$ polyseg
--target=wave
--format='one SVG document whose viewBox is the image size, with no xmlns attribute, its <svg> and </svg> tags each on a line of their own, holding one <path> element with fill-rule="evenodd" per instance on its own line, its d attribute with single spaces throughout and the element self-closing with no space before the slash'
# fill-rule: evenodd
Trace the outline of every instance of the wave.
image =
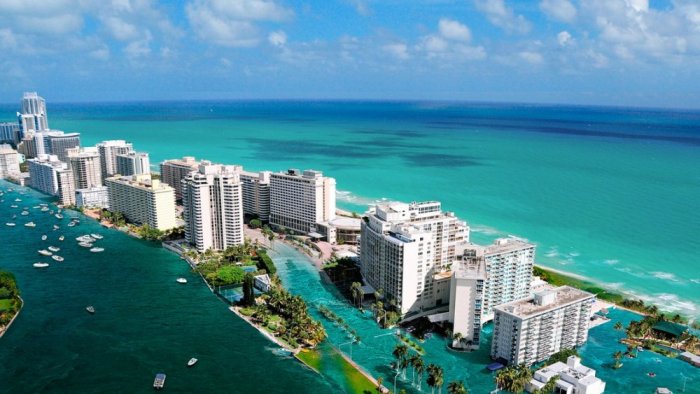
<svg viewBox="0 0 700 394">
<path fill-rule="evenodd" d="M 479 233 L 492 236 L 502 236 L 507 234 L 495 228 L 483 225 L 471 225 L 470 227 L 470 231 L 473 232 Z"/>
<path fill-rule="evenodd" d="M 666 272 L 658 271 L 653 271 L 655 272 L 651 272 L 651 275 L 656 278 L 664 280 L 668 280 L 676 282 L 680 282 L 680 281 L 676 276 L 675 274 Z"/>
<path fill-rule="evenodd" d="M 336 190 L 336 200 L 357 205 L 367 205 L 367 206 L 376 204 L 380 202 L 385 202 L 389 200 L 387 198 L 373 199 L 357 195 L 349 191 Z"/>
</svg>

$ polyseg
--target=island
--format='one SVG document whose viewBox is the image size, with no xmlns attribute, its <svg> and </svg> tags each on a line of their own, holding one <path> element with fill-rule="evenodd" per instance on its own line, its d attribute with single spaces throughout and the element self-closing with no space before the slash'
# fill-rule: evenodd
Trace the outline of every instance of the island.
<svg viewBox="0 0 700 394">
<path fill-rule="evenodd" d="M 14 274 L 6 271 L 0 271 L 0 337 L 2 337 L 14 321 L 21 309 L 23 304 Z"/>
</svg>

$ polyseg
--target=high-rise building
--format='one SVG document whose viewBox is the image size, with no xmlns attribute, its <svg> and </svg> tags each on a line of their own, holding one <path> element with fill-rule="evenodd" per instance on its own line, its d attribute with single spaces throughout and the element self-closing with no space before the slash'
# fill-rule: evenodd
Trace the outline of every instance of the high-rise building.
<svg viewBox="0 0 700 394">
<path fill-rule="evenodd" d="M 75 189 L 76 199 L 76 206 L 79 208 L 91 208 L 110 209 L 108 187 L 104 186 L 95 187 L 84 189 Z"/>
<path fill-rule="evenodd" d="M 118 174 L 116 156 L 129 153 L 129 152 L 133 151 L 133 144 L 122 140 L 107 140 L 96 145 L 100 156 L 102 171 L 102 175 L 103 179 Z"/>
<path fill-rule="evenodd" d="M 17 114 L 20 131 L 19 137 L 21 138 L 30 133 L 49 130 L 45 100 L 35 92 L 25 92 L 20 103 L 20 110 Z"/>
<path fill-rule="evenodd" d="M 0 179 L 7 178 L 9 175 L 18 176 L 20 171 L 19 163 L 19 159 L 18 152 L 13 149 L 10 145 L 6 144 L 2 144 L 0 147 Z"/>
<path fill-rule="evenodd" d="M 17 147 L 18 152 L 24 155 L 28 159 L 37 157 L 37 154 L 34 142 L 34 134 L 33 133 L 24 136 L 20 141 Z"/>
<path fill-rule="evenodd" d="M 491 355 L 493 359 L 501 360 L 513 365 L 523 364 L 530 365 L 545 360 L 559 351 L 576 347 L 585 343 L 587 339 L 592 305 L 595 301 L 595 295 L 590 293 L 567 286 L 562 286 L 554 289 L 538 293 L 532 296 L 496 306 L 495 311 Z"/>
<path fill-rule="evenodd" d="M 182 201 L 182 186 L 181 181 L 190 173 L 198 170 L 198 168 L 201 163 L 196 161 L 194 157 L 187 156 L 180 159 L 175 159 L 163 161 L 160 165 L 161 180 L 175 189 L 175 193 L 177 201 Z"/>
<path fill-rule="evenodd" d="M 0 123 L 0 143 L 9 143 L 17 147 L 21 139 L 20 137 L 19 124 L 15 122 L 6 122 L 8 123 L 2 122 L 4 123 Z"/>
<path fill-rule="evenodd" d="M 62 161 L 67 162 L 68 158 L 67 151 L 72 148 L 80 147 L 80 133 L 65 133 L 62 131 L 57 131 L 53 130 L 44 133 L 45 135 L 45 149 L 48 149 L 50 154 L 55 155 Z"/>
<path fill-rule="evenodd" d="M 127 176 L 143 174 L 151 174 L 150 167 L 149 154 L 144 152 L 132 152 L 134 151 L 124 154 L 116 155 L 117 169 L 118 174 Z"/>
<path fill-rule="evenodd" d="M 335 218 L 336 202 L 336 183 L 334 178 L 324 177 L 321 171 L 307 170 L 301 172 L 295 169 L 291 169 L 286 172 L 274 173 L 270 174 L 270 223 L 276 226 L 290 229 L 305 234 L 314 234 L 327 228 L 321 225 L 330 221 Z M 327 236 L 327 234 L 318 234 L 322 236 Z"/>
<path fill-rule="evenodd" d="M 111 177 L 106 179 L 105 183 L 109 191 L 109 205 L 111 211 L 122 213 L 128 221 L 140 224 L 147 224 L 154 229 L 167 230 L 177 226 L 176 218 L 174 189 L 158 180 L 152 179 L 150 174 L 143 174 L 130 177 Z"/>
<path fill-rule="evenodd" d="M 475 258 L 484 260 L 487 277 L 486 285 L 484 291 L 484 306 L 482 324 L 493 319 L 493 308 L 498 305 L 529 296 L 531 292 L 532 272 L 534 264 L 535 245 L 516 238 L 503 238 L 495 240 L 492 245 L 486 246 L 471 244 L 467 247 L 473 251 Z"/>
<path fill-rule="evenodd" d="M 28 165 L 32 187 L 40 191 L 50 195 L 58 196 L 61 204 L 66 205 L 72 205 L 75 203 L 74 186 L 74 181 L 72 173 L 67 164 L 61 161 L 54 155 L 41 155 L 36 158 L 28 160 Z"/>
<path fill-rule="evenodd" d="M 465 251 L 464 260 L 454 262 L 451 281 L 449 312 L 449 321 L 453 323 L 453 347 L 472 350 L 479 349 L 484 301 L 484 290 L 486 279 L 486 273 L 484 263 L 475 257 L 470 251 Z"/>
<path fill-rule="evenodd" d="M 103 185 L 101 172 L 100 155 L 95 147 L 81 148 L 68 148 L 66 152 L 68 156 L 69 165 L 73 173 L 76 189 L 87 189 L 101 186 Z"/>
<path fill-rule="evenodd" d="M 243 206 L 244 215 L 251 217 L 256 217 L 265 222 L 269 222 L 270 210 L 270 171 L 252 172 L 240 171 L 240 179 L 242 184 Z"/>
<path fill-rule="evenodd" d="M 208 249 L 222 250 L 230 246 L 242 244 L 244 240 L 243 227 L 243 212 L 242 189 L 239 177 L 241 169 L 239 166 L 231 166 L 215 165 L 204 161 L 199 167 L 197 172 L 191 172 L 182 181 L 182 190 L 185 226 L 185 237 L 187 242 L 194 246 L 198 252 L 203 252 Z"/>
<path fill-rule="evenodd" d="M 450 212 L 442 212 L 440 202 L 431 201 L 411 204 L 399 203 L 379 204 L 367 213 L 361 225 L 361 269 L 364 279 L 375 289 L 382 289 L 387 299 L 394 299 L 401 315 L 419 313 L 446 306 L 445 299 L 449 299 L 449 285 L 445 290 L 448 294 L 439 293 L 437 283 L 450 268 L 451 264 L 469 238 L 469 226 Z"/>
</svg>

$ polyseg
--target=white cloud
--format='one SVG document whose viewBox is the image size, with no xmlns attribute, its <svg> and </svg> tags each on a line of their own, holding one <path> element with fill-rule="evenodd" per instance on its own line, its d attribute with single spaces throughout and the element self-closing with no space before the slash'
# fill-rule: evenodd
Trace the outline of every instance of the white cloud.
<svg viewBox="0 0 700 394">
<path fill-rule="evenodd" d="M 277 47 L 281 47 L 285 45 L 287 41 L 287 36 L 285 32 L 280 30 L 281 31 L 278 31 L 270 32 L 268 36 L 268 42 L 272 45 Z"/>
<path fill-rule="evenodd" d="M 530 32 L 531 24 L 524 16 L 515 14 L 514 11 L 505 4 L 505 0 L 474 0 L 477 9 L 484 13 L 492 24 L 501 28 L 508 32 L 513 32 L 523 34 Z"/>
<path fill-rule="evenodd" d="M 101 46 L 103 47 L 94 50 L 89 53 L 89 56 L 96 59 L 104 61 L 108 60 L 110 57 L 110 53 L 109 48 L 105 47 L 107 46 Z"/>
<path fill-rule="evenodd" d="M 367 16 L 371 14 L 371 11 L 365 0 L 348 0 L 353 6 L 356 9 L 357 13 L 363 16 Z"/>
<path fill-rule="evenodd" d="M 568 0 L 541 0 L 539 7 L 548 17 L 558 21 L 570 23 L 576 19 L 577 11 L 574 5 Z"/>
<path fill-rule="evenodd" d="M 448 48 L 448 44 L 446 40 L 440 37 L 433 35 L 430 35 L 423 37 L 422 41 L 420 45 L 423 49 L 429 52 L 445 52 Z"/>
<path fill-rule="evenodd" d="M 438 26 L 440 34 L 447 39 L 459 41 L 471 41 L 471 32 L 467 26 L 455 20 L 450 19 L 446 18 L 442 18 L 439 22 Z"/>
<path fill-rule="evenodd" d="M 4 29 L 0 29 L 0 48 L 10 49 L 14 49 L 17 45 L 17 40 L 15 36 L 11 30 L 6 28 Z"/>
<path fill-rule="evenodd" d="M 292 12 L 272 1 L 264 0 L 240 0 L 236 1 L 218 0 L 196 0 L 186 5 L 185 11 L 190 24 L 200 39 L 222 46 L 235 47 L 248 47 L 257 45 L 261 39 L 258 27 L 254 22 L 259 21 L 278 22 L 286 20 L 293 16 Z"/>
<path fill-rule="evenodd" d="M 132 40 L 140 36 L 138 29 L 132 24 L 127 22 L 120 18 L 115 16 L 107 16 L 102 19 L 103 24 L 112 36 L 118 40 L 123 41 L 127 41 Z"/>
<path fill-rule="evenodd" d="M 562 31 L 557 34 L 557 40 L 558 42 L 561 47 L 565 47 L 571 45 L 574 41 L 571 35 L 568 31 Z"/>
<path fill-rule="evenodd" d="M 394 43 L 388 44 L 383 46 L 382 49 L 386 52 L 390 54 L 399 59 L 404 60 L 408 59 L 410 56 L 408 52 L 408 46 L 403 43 Z"/>
<path fill-rule="evenodd" d="M 543 57 L 540 53 L 532 51 L 522 51 L 519 53 L 519 57 L 523 60 L 531 64 L 538 65 L 536 64 L 541 64 L 545 61 Z"/>
<path fill-rule="evenodd" d="M 140 40 L 132 42 L 124 48 L 124 52 L 127 56 L 129 58 L 133 60 L 134 59 L 147 56 L 151 53 L 151 50 L 149 42 L 151 40 L 146 39 Z"/>
</svg>

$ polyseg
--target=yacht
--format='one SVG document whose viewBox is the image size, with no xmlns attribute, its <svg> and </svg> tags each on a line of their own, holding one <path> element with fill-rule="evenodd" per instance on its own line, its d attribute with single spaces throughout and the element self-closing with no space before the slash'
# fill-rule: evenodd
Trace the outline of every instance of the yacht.
<svg viewBox="0 0 700 394">
<path fill-rule="evenodd" d="M 58 214 L 53 215 L 58 219 L 63 219 L 63 215 L 57 213 Z"/>
<path fill-rule="evenodd" d="M 59 249 L 61 248 L 53 246 L 49 246 L 47 249 L 53 252 L 57 252 L 61 250 Z"/>
<path fill-rule="evenodd" d="M 90 313 L 90 314 L 94 314 L 95 313 L 95 309 L 92 305 L 86 307 L 86 311 Z"/>
<path fill-rule="evenodd" d="M 13 208 L 18 208 L 18 205 L 14 204 L 9 207 Z"/>
<path fill-rule="evenodd" d="M 49 208 L 45 206 L 40 208 L 41 212 L 45 212 L 49 211 Z"/>
<path fill-rule="evenodd" d="M 164 387 L 166 376 L 164 373 L 157 373 L 155 377 L 154 384 L 153 382 L 153 387 L 158 390 L 162 389 Z"/>
<path fill-rule="evenodd" d="M 95 239 L 90 236 L 91 235 L 83 235 L 75 239 L 80 242 L 85 242 L 89 243 L 94 242 Z"/>
<path fill-rule="evenodd" d="M 64 258 L 58 255 L 54 255 L 52 256 L 51 256 L 53 260 L 60 262 L 64 261 Z"/>
<path fill-rule="evenodd" d="M 192 367 L 194 365 L 198 362 L 198 359 L 196 358 L 192 358 L 188 361 L 187 365 L 188 367 Z"/>
<path fill-rule="evenodd" d="M 92 248 L 93 246 L 93 244 L 89 242 L 80 242 L 78 245 L 82 247 L 88 248 Z"/>
<path fill-rule="evenodd" d="M 24 216 L 25 216 L 29 215 L 29 211 L 23 210 L 25 211 L 22 211 L 21 215 Z"/>
<path fill-rule="evenodd" d="M 70 222 L 68 225 L 68 227 L 74 227 L 75 225 L 75 223 L 74 222 Z"/>
<path fill-rule="evenodd" d="M 47 263 L 38 262 L 33 264 L 33 266 L 36 268 L 44 268 L 49 266 L 49 264 Z"/>
<path fill-rule="evenodd" d="M 47 235 L 42 235 L 41 239 L 43 240 L 41 241 L 45 241 L 47 239 Z"/>
<path fill-rule="evenodd" d="M 12 227 L 16 226 L 16 224 L 12 222 L 8 222 L 7 221 L 6 226 Z"/>
<path fill-rule="evenodd" d="M 62 241 L 66 238 L 62 235 L 58 238 L 60 242 L 61 241 Z"/>
<path fill-rule="evenodd" d="M 33 228 L 37 226 L 36 225 L 34 222 L 29 222 L 25 224 L 25 227 L 29 227 Z"/>
<path fill-rule="evenodd" d="M 91 237 L 97 240 L 103 239 L 103 236 L 95 233 L 89 235 L 91 236 Z"/>
<path fill-rule="evenodd" d="M 22 200 L 19 198 L 17 198 L 13 201 L 17 202 L 21 202 Z"/>
<path fill-rule="evenodd" d="M 104 248 L 98 247 L 92 247 L 90 250 L 90 252 L 96 253 L 103 252 L 104 250 Z"/>
<path fill-rule="evenodd" d="M 53 225 L 53 230 L 57 230 L 61 227 L 57 225 Z"/>
<path fill-rule="evenodd" d="M 39 250 L 38 253 L 45 256 L 51 256 L 52 254 L 52 252 L 45 250 Z"/>
<path fill-rule="evenodd" d="M 187 279 L 182 277 L 179 278 L 175 280 L 177 281 L 177 282 L 181 284 L 185 284 L 187 283 Z"/>
</svg>

